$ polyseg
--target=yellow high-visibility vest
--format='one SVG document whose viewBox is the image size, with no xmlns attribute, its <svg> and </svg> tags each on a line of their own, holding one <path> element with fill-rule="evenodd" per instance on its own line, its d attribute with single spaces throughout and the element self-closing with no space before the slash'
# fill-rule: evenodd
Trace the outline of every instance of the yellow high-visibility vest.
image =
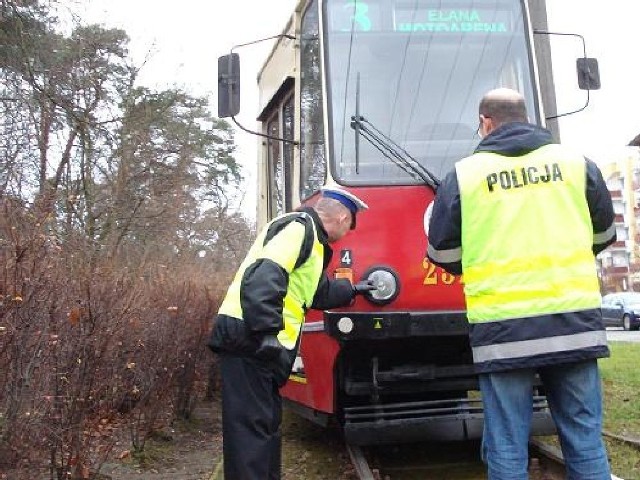
<svg viewBox="0 0 640 480">
<path fill-rule="evenodd" d="M 548 314 L 599 308 L 601 302 L 596 268 L 592 251 L 593 230 L 586 197 L 586 163 L 582 156 L 570 154 L 562 147 L 552 143 L 522 156 L 511 157 L 485 152 L 479 152 L 457 163 L 456 172 L 460 190 L 462 243 L 462 262 L 469 323 L 481 323 Z"/>
<path fill-rule="evenodd" d="M 268 259 L 276 263 L 288 273 L 287 293 L 283 300 L 283 323 L 284 327 L 277 335 L 278 340 L 286 349 L 291 350 L 295 348 L 303 324 L 306 307 L 311 306 L 323 269 L 324 246 L 319 242 L 315 224 L 311 218 L 305 213 L 292 213 L 290 222 L 279 232 L 265 244 L 265 238 L 272 222 L 283 220 L 281 216 L 266 225 L 258 236 L 237 272 L 218 313 L 244 320 L 241 302 L 240 293 L 242 280 L 245 272 L 255 261 L 262 259 Z M 297 268 L 295 264 L 304 241 L 307 229 L 304 224 L 294 220 L 295 216 L 307 215 L 306 221 L 312 223 L 313 243 L 309 257 Z"/>
</svg>

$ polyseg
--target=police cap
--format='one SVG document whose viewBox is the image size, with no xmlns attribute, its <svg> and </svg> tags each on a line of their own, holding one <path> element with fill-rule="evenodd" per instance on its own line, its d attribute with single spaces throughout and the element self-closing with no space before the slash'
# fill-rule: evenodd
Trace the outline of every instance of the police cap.
<svg viewBox="0 0 640 480">
<path fill-rule="evenodd" d="M 326 186 L 321 188 L 322 195 L 327 198 L 331 198 L 338 201 L 346 207 L 351 213 L 352 220 L 350 229 L 354 230 L 356 226 L 356 214 L 360 211 L 368 209 L 368 205 L 355 195 L 348 191 L 336 186 Z"/>
</svg>

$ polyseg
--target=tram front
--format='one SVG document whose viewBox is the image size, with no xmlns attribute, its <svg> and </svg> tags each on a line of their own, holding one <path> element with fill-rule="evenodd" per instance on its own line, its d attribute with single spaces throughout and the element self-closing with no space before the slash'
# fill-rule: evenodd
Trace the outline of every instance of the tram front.
<svg viewBox="0 0 640 480">
<path fill-rule="evenodd" d="M 480 437 L 482 429 L 482 406 L 479 400 L 468 339 L 461 281 L 425 260 L 429 211 L 439 179 L 460 159 L 471 154 L 478 142 L 478 102 L 486 91 L 499 87 L 515 88 L 524 95 L 532 122 L 544 123 L 527 2 L 517 0 L 316 0 L 309 2 L 301 21 L 300 66 L 300 196 L 311 196 L 325 181 L 335 182 L 353 191 L 370 205 L 370 211 L 358 219 L 358 228 L 336 245 L 334 259 L 329 271 L 358 280 L 369 277 L 380 286 L 368 299 L 359 299 L 349 310 L 324 312 L 322 332 L 316 327 L 321 323 L 307 320 L 310 330 L 335 342 L 335 356 L 320 351 L 326 343 L 317 336 L 303 336 L 301 360 L 319 373 L 315 358 L 332 364 L 334 387 L 330 398 L 350 441 L 357 443 L 393 442 L 420 439 L 458 439 Z M 543 396 L 535 402 L 534 433 L 548 433 L 552 428 Z"/>
</svg>

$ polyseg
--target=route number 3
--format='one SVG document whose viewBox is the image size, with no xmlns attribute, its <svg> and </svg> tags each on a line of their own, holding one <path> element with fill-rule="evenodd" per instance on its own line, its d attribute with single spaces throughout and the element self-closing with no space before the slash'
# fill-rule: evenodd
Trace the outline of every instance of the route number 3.
<svg viewBox="0 0 640 480">
<path fill-rule="evenodd" d="M 426 271 L 424 279 L 422 284 L 432 286 L 441 284 L 445 285 L 449 285 L 453 284 L 457 280 L 462 278 L 456 276 L 445 271 L 441 268 L 432 263 L 426 258 L 423 258 L 423 267 Z"/>
</svg>

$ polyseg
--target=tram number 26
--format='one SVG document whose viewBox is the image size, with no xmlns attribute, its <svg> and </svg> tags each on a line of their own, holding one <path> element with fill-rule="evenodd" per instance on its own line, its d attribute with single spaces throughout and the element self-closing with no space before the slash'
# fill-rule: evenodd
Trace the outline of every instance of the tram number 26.
<svg viewBox="0 0 640 480">
<path fill-rule="evenodd" d="M 423 261 L 423 267 L 426 271 L 424 277 L 423 284 L 429 286 L 442 284 L 445 285 L 450 285 L 457 281 L 461 281 L 461 277 L 448 273 L 425 258 Z"/>
</svg>

